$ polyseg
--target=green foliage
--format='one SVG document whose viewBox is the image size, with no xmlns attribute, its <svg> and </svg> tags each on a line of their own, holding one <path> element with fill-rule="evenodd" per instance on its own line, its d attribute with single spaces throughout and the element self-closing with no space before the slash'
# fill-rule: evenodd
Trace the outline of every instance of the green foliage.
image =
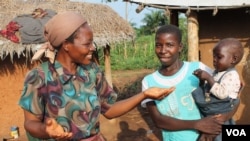
<svg viewBox="0 0 250 141">
<path fill-rule="evenodd" d="M 148 35 L 150 35 L 156 31 L 158 27 L 159 26 L 163 25 L 168 24 L 168 19 L 165 15 L 163 10 L 151 10 L 151 13 L 146 13 L 143 19 L 142 18 L 142 22 L 145 24 L 142 26 L 141 26 L 140 30 L 139 30 L 141 34 Z"/>
<path fill-rule="evenodd" d="M 133 42 L 126 42 L 114 45 L 111 45 L 111 69 L 114 70 L 124 70 L 145 69 L 151 69 L 155 68 L 159 66 L 159 62 L 154 52 L 154 35 L 149 35 L 147 36 L 142 36 L 138 38 Z M 99 49 L 98 53 L 100 58 L 101 66 L 105 65 L 104 64 L 103 55 L 103 51 Z"/>
</svg>

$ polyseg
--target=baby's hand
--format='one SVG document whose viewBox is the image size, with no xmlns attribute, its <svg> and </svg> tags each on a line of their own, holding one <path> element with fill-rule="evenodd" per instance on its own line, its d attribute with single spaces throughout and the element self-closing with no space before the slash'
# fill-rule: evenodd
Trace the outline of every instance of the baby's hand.
<svg viewBox="0 0 250 141">
<path fill-rule="evenodd" d="M 201 74 L 202 74 L 203 70 L 199 69 L 197 69 L 192 73 L 199 78 L 200 78 Z"/>
<path fill-rule="evenodd" d="M 197 77 L 202 80 L 207 80 L 210 76 L 210 74 L 203 70 L 199 69 L 196 70 L 192 73 Z"/>
</svg>

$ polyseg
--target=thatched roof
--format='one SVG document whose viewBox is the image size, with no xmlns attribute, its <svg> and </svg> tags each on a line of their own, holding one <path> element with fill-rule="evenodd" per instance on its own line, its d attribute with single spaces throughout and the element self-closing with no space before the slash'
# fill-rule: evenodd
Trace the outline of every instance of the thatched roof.
<svg viewBox="0 0 250 141">
<path fill-rule="evenodd" d="M 36 8 L 49 9 L 53 10 L 57 12 L 66 11 L 75 11 L 83 14 L 88 21 L 92 27 L 94 34 L 94 40 L 98 47 L 103 47 L 107 45 L 107 44 L 111 44 L 121 42 L 127 40 L 132 40 L 134 37 L 134 30 L 127 21 L 120 16 L 113 10 L 109 6 L 101 4 L 95 4 L 83 2 L 72 2 L 65 0 L 42 0 L 44 1 L 38 0 L 30 0 L 25 2 L 22 0 L 0 0 L 0 29 L 4 29 L 7 24 L 18 15 L 27 14 L 31 14 Z M 14 43 L 0 36 L 0 60 L 3 60 L 5 56 L 10 55 L 12 56 L 16 53 L 18 56 L 28 54 L 35 49 L 36 44 L 21 44 Z"/>
<path fill-rule="evenodd" d="M 239 8 L 250 7 L 250 1 L 248 0 L 145 0 L 123 0 L 131 3 L 135 3 L 143 6 L 156 7 L 154 8 L 166 9 L 183 10 L 188 9 L 200 11 L 201 10 L 205 10 L 224 9 L 232 9 Z"/>
</svg>

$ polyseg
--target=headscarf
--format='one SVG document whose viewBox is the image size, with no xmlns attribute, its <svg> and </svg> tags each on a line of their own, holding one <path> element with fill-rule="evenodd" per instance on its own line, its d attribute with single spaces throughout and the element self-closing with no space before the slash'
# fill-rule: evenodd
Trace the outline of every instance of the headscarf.
<svg viewBox="0 0 250 141">
<path fill-rule="evenodd" d="M 44 35 L 48 42 L 44 43 L 38 50 L 34 55 L 32 58 L 32 61 L 40 59 L 43 54 L 45 53 L 45 57 L 49 58 L 50 62 L 53 63 L 55 58 L 55 49 L 60 46 L 63 42 L 64 41 L 79 28 L 82 24 L 88 22 L 79 14 L 71 11 L 67 11 L 67 12 L 58 13 L 58 14 L 54 16 L 45 24 L 45 28 Z"/>
</svg>

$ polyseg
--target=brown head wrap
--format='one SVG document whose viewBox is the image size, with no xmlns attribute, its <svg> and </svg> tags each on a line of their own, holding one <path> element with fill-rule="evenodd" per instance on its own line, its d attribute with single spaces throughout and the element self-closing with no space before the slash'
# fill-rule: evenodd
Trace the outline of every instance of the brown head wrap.
<svg viewBox="0 0 250 141">
<path fill-rule="evenodd" d="M 61 44 L 72 34 L 84 23 L 87 22 L 80 14 L 73 12 L 68 12 L 70 11 L 66 12 L 60 13 L 51 18 L 46 24 L 45 27 L 45 38 L 46 38 L 48 42 L 43 45 L 35 54 L 32 58 L 32 61 L 40 59 L 40 58 L 45 51 L 45 57 L 48 57 L 52 63 L 53 61 L 54 63 L 55 51 L 54 53 L 54 48 L 58 47 Z"/>
</svg>

